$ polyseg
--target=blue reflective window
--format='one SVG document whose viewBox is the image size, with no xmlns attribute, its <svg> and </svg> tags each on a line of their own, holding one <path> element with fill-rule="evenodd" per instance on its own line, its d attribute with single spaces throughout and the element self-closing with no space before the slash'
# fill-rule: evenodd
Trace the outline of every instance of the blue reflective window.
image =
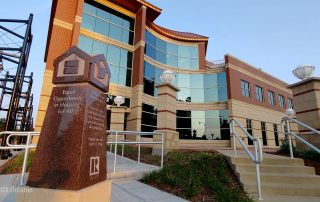
<svg viewBox="0 0 320 202">
<path fill-rule="evenodd" d="M 167 44 L 165 41 L 164 41 L 158 38 L 156 38 L 156 49 L 161 51 L 165 53 L 167 52 L 167 46 L 166 48 Z"/>
<path fill-rule="evenodd" d="M 217 88 L 205 88 L 204 91 L 204 98 L 205 102 L 212 102 L 225 101 L 227 100 L 219 100 L 219 92 Z"/>
<path fill-rule="evenodd" d="M 163 72 L 164 71 L 158 68 L 155 68 L 155 83 L 158 84 L 162 82 L 160 77 L 162 74 Z"/>
<path fill-rule="evenodd" d="M 108 64 L 109 68 L 111 72 L 111 76 L 110 81 L 111 83 L 115 83 L 118 84 L 119 82 L 119 67 L 116 66 L 111 64 Z"/>
<path fill-rule="evenodd" d="M 93 41 L 93 47 L 92 51 L 89 51 L 93 54 L 91 55 L 95 55 L 102 54 L 107 55 L 108 47 L 107 45 L 106 47 L 106 44 L 96 41 L 90 40 Z M 87 50 L 86 52 L 88 52 Z"/>
<path fill-rule="evenodd" d="M 180 90 L 177 95 L 178 95 L 178 99 L 177 100 L 181 102 L 191 102 L 190 89 L 191 88 L 185 88 L 181 87 Z"/>
<path fill-rule="evenodd" d="M 96 19 L 95 29 L 95 33 L 96 32 L 100 34 L 108 36 L 109 35 L 110 25 L 104 21 L 100 19 Z"/>
<path fill-rule="evenodd" d="M 190 90 L 191 98 L 191 102 L 204 102 L 204 90 L 202 89 L 195 89 L 191 88 Z"/>
<path fill-rule="evenodd" d="M 153 80 L 154 82 L 155 78 L 155 70 L 154 66 L 150 65 L 150 64 L 145 62 L 144 69 L 144 76 L 148 78 L 149 79 Z"/>
<path fill-rule="evenodd" d="M 98 9 L 95 7 L 89 4 L 85 3 L 83 9 L 85 12 L 95 15 L 96 14 Z"/>
<path fill-rule="evenodd" d="M 110 23 L 110 28 L 109 35 L 110 37 L 119 41 L 121 41 L 122 37 L 122 29 L 118 26 L 111 24 Z"/>
<path fill-rule="evenodd" d="M 226 73 L 224 72 L 220 73 L 217 74 L 218 78 L 218 87 L 220 87 L 224 86 L 225 87 L 227 83 L 226 78 Z"/>
<path fill-rule="evenodd" d="M 156 37 L 154 35 L 147 31 L 146 34 L 146 39 L 147 43 L 154 47 L 156 47 Z"/>
<path fill-rule="evenodd" d="M 178 61 L 178 67 L 184 69 L 190 69 L 190 58 L 179 58 Z"/>
<path fill-rule="evenodd" d="M 131 77 L 128 76 L 131 75 L 131 70 L 126 68 L 120 67 L 119 70 L 119 84 L 123 85 L 124 86 L 130 86 L 131 82 Z"/>
<path fill-rule="evenodd" d="M 146 45 L 146 55 L 150 57 L 155 60 L 156 60 L 156 51 L 151 45 L 147 44 Z"/>
<path fill-rule="evenodd" d="M 156 51 L 156 60 L 164 64 L 166 64 L 166 54 L 160 51 Z"/>
<path fill-rule="evenodd" d="M 105 10 L 100 9 L 96 7 L 98 3 L 93 2 L 92 5 L 85 3 L 83 13 L 82 27 L 98 33 L 112 38 L 116 40 L 133 45 L 134 25 L 134 20 L 131 18 L 109 8 L 105 8 Z"/>
<path fill-rule="evenodd" d="M 202 74 L 192 74 L 190 75 L 191 79 L 191 88 L 204 88 L 204 75 Z"/>
<path fill-rule="evenodd" d="M 146 31 L 146 47 L 145 54 L 155 60 L 162 63 L 167 65 L 184 69 L 190 69 L 195 70 L 199 69 L 198 47 L 177 45 L 170 43 L 158 38 L 148 31 Z"/>
<path fill-rule="evenodd" d="M 176 128 L 179 133 L 180 139 L 208 140 L 214 140 L 219 139 L 226 140 L 230 139 L 230 134 L 228 120 L 228 110 L 220 110 L 198 111 L 187 111 L 177 110 L 177 123 Z"/>
<path fill-rule="evenodd" d="M 111 19 L 110 17 L 111 22 L 117 25 L 122 26 L 123 22 L 122 24 L 123 19 L 113 14 L 111 14 Z"/>
<path fill-rule="evenodd" d="M 180 90 L 177 94 L 177 100 L 181 102 L 197 102 L 201 103 L 206 102 L 224 102 L 228 100 L 227 92 L 227 88 L 226 82 L 224 71 L 223 73 L 213 74 L 177 74 L 177 77 L 173 84 L 177 86 Z M 157 96 L 157 90 L 154 85 L 161 82 L 160 77 L 163 71 L 163 70 L 152 65 L 145 61 L 144 66 L 144 76 L 148 81 L 144 81 L 144 85 L 149 85 L 144 87 L 145 90 L 144 93 L 154 96 Z M 219 80 L 220 84 L 217 84 Z"/>
<path fill-rule="evenodd" d="M 178 46 L 174 44 L 168 43 L 167 44 L 167 53 L 171 55 L 178 56 Z"/>
<path fill-rule="evenodd" d="M 218 89 L 219 97 L 218 101 L 226 101 L 228 99 L 227 92 L 227 88 L 225 87 L 219 87 Z"/>
<path fill-rule="evenodd" d="M 218 86 L 217 84 L 217 80 L 218 74 L 205 74 L 204 77 L 204 86 L 207 88 L 217 87 Z"/>
<path fill-rule="evenodd" d="M 167 55 L 167 64 L 174 67 L 178 67 L 178 57 L 173 55 Z"/>
<path fill-rule="evenodd" d="M 108 20 L 109 22 L 111 15 L 111 14 L 103 10 L 99 9 L 97 9 L 97 14 L 95 14 L 99 17 L 105 19 L 103 20 Z"/>
<path fill-rule="evenodd" d="M 114 46 L 110 45 L 108 47 L 108 51 L 107 58 L 108 62 L 109 62 L 116 65 L 120 65 L 120 57 L 121 57 L 120 53 L 120 49 Z"/>
<path fill-rule="evenodd" d="M 197 58 L 191 58 L 190 63 L 190 69 L 195 70 L 197 70 L 199 67 L 199 59 Z"/>
<path fill-rule="evenodd" d="M 178 87 L 182 87 L 181 88 L 183 87 L 190 88 L 190 74 L 178 74 Z"/>
<path fill-rule="evenodd" d="M 79 41 L 78 46 L 87 53 L 91 55 L 104 54 L 106 57 L 107 62 L 111 72 L 111 83 L 119 84 L 125 86 L 131 86 L 132 68 L 132 53 L 128 51 L 115 46 L 110 45 L 96 41 L 87 37 L 79 35 Z"/>
<path fill-rule="evenodd" d="M 185 46 L 178 46 L 178 56 L 181 57 L 185 57 L 190 58 L 190 52 L 189 49 L 190 51 L 189 47 Z"/>
<path fill-rule="evenodd" d="M 95 18 L 92 16 L 88 14 L 84 13 L 82 18 L 82 22 L 81 26 L 86 29 L 93 30 L 94 30 L 95 24 Z"/>
<path fill-rule="evenodd" d="M 189 47 L 190 55 L 191 58 L 198 58 L 198 48 L 196 47 Z"/>
<path fill-rule="evenodd" d="M 123 29 L 122 30 L 122 36 L 121 41 L 125 43 L 128 43 L 129 45 L 130 41 L 130 31 Z"/>
<path fill-rule="evenodd" d="M 90 54 L 92 53 L 93 44 L 93 40 L 90 39 L 86 37 L 80 36 L 79 37 L 79 42 L 78 40 L 79 46 L 79 48 L 86 52 Z"/>
<path fill-rule="evenodd" d="M 120 66 L 129 68 L 130 70 L 132 67 L 132 53 L 127 51 L 128 50 L 120 49 L 121 52 L 120 53 L 121 55 Z"/>
</svg>

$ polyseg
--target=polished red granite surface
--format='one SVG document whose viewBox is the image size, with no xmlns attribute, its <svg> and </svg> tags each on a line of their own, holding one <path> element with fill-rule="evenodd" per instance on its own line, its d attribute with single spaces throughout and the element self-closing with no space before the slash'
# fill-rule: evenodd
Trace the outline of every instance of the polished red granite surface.
<svg viewBox="0 0 320 202">
<path fill-rule="evenodd" d="M 95 184 L 102 181 L 106 180 L 106 103 L 105 92 L 108 92 L 110 73 L 103 55 L 91 57 L 77 48 L 74 47 L 56 60 L 55 65 L 55 72 L 53 80 L 58 86 L 53 88 L 37 148 L 28 179 L 27 185 L 32 187 L 69 190 L 79 190 Z"/>
</svg>

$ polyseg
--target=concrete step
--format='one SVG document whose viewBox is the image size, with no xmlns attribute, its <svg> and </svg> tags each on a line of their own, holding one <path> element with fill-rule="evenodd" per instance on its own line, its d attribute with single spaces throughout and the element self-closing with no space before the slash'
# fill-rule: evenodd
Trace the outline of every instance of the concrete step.
<svg viewBox="0 0 320 202">
<path fill-rule="evenodd" d="M 304 166 L 304 161 L 301 159 L 280 158 L 264 158 L 262 164 L 263 165 L 279 165 Z M 236 157 L 238 158 L 233 157 L 229 157 L 229 160 L 230 158 L 232 164 L 238 164 L 236 165 L 243 164 L 252 164 L 253 162 L 252 160 L 247 157 Z"/>
<path fill-rule="evenodd" d="M 260 171 L 262 174 L 265 173 L 279 173 L 296 174 L 300 174 L 315 175 L 315 169 L 312 167 L 304 166 L 300 166 L 280 165 L 267 165 L 263 164 L 261 165 L 260 166 Z M 246 164 L 232 165 L 232 166 L 238 173 L 249 172 L 255 172 L 255 166 L 252 162 L 251 164 Z"/>
<path fill-rule="evenodd" d="M 303 174 L 298 174 L 294 175 L 285 173 L 261 173 L 261 182 L 264 183 L 276 183 L 291 184 L 310 185 L 310 186 L 317 185 L 315 186 L 320 185 L 320 176 L 311 175 Z M 249 184 L 256 183 L 256 173 L 254 172 L 243 173 L 245 172 L 241 173 L 237 173 L 238 177 L 239 177 L 241 182 L 245 184 Z"/>
<path fill-rule="evenodd" d="M 263 195 L 263 202 L 318 202 L 320 201 L 320 197 L 316 197 L 300 196 L 281 195 Z M 257 202 L 259 201 L 257 200 L 256 200 Z M 259 202 L 261 202 L 260 200 Z"/>
<path fill-rule="evenodd" d="M 315 175 L 315 168 L 304 166 L 304 163 L 302 159 L 291 159 L 287 157 L 279 156 L 268 154 L 263 154 L 264 158 L 262 164 L 260 165 L 261 183 L 262 197 L 265 201 L 280 202 L 316 202 L 314 201 L 320 202 L 320 176 Z M 233 157 L 232 151 L 219 151 L 226 156 L 233 169 L 238 177 L 241 184 L 245 190 L 256 198 L 257 198 L 256 172 L 255 165 L 245 152 L 241 151 L 240 150 L 238 158 Z"/>
<path fill-rule="evenodd" d="M 320 197 L 320 185 L 302 185 L 298 183 L 293 184 L 267 183 L 261 183 L 262 196 L 263 195 L 282 195 L 301 196 L 316 197 Z M 243 186 L 245 191 L 249 193 L 256 193 L 257 188 L 256 183 L 245 183 L 245 184 L 241 182 Z"/>
<path fill-rule="evenodd" d="M 107 152 L 107 175 L 108 179 L 117 180 L 115 181 L 128 180 L 137 180 L 142 179 L 143 176 L 153 171 L 156 171 L 160 169 L 160 167 L 143 163 L 139 163 L 136 161 L 117 155 L 116 168 L 116 172 L 113 172 L 114 160 L 114 154 Z"/>
</svg>

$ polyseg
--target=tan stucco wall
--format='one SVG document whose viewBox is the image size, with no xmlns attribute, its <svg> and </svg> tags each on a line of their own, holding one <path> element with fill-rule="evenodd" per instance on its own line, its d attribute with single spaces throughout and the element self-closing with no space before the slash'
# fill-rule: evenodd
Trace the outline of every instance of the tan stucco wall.
<svg viewBox="0 0 320 202">
<path fill-rule="evenodd" d="M 280 140 L 284 138 L 281 127 L 281 119 L 286 115 L 282 112 L 272 110 L 257 106 L 247 103 L 235 100 L 229 100 L 228 103 L 229 113 L 230 117 L 236 119 L 241 123 L 244 128 L 246 128 L 246 119 L 251 119 L 253 126 L 253 133 L 254 137 L 260 138 L 262 144 L 262 139 L 261 122 L 266 122 L 267 140 L 267 145 L 263 148 L 278 148 L 275 144 L 275 139 L 273 127 L 273 124 L 277 124 L 278 128 L 278 132 L 279 142 L 281 144 Z M 239 127 L 235 127 L 235 131 L 242 137 L 245 143 L 248 143 L 247 139 L 244 133 L 240 129 Z M 297 125 L 292 126 L 293 131 L 297 131 Z"/>
</svg>

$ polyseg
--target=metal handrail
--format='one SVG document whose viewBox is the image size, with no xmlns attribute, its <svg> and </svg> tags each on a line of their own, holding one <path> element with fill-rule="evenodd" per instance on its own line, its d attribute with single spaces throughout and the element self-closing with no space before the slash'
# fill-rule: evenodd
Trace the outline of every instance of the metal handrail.
<svg viewBox="0 0 320 202">
<path fill-rule="evenodd" d="M 263 160 L 262 149 L 261 141 L 257 138 L 256 138 L 249 134 L 245 128 L 235 119 L 231 119 L 229 120 L 230 128 L 230 134 L 234 136 L 233 141 L 234 156 L 237 157 L 236 140 L 237 139 L 244 150 L 253 162 L 255 163 L 256 171 L 257 188 L 258 192 L 258 200 L 263 200 L 262 197 L 261 189 L 260 170 L 260 164 Z M 253 155 L 249 150 L 248 147 L 242 140 L 238 134 L 234 131 L 235 124 L 242 130 L 247 137 L 253 141 L 254 153 Z"/>
<path fill-rule="evenodd" d="M 281 119 L 282 130 L 283 134 L 288 136 L 288 140 L 290 153 L 290 157 L 293 158 L 294 158 L 293 152 L 293 148 L 291 138 L 292 135 L 294 137 L 306 145 L 320 154 L 320 149 L 311 144 L 296 134 L 292 132 L 291 131 L 290 126 L 290 122 L 292 122 L 304 127 L 317 134 L 320 135 L 320 131 L 317 130 L 295 119 L 289 117 L 285 117 Z"/>
<path fill-rule="evenodd" d="M 122 158 L 124 154 L 124 146 L 125 144 L 138 145 L 138 163 L 140 163 L 141 145 L 146 144 L 161 144 L 161 168 L 163 167 L 164 147 L 164 133 L 150 132 L 144 132 L 126 131 L 122 131 L 108 130 L 107 133 L 116 135 L 114 141 L 107 141 L 107 144 L 110 144 L 110 152 L 112 151 L 112 147 L 113 143 L 115 145 L 114 152 L 113 172 L 114 173 L 116 172 L 117 152 L 118 143 L 122 145 Z M 161 141 L 141 141 L 141 137 L 143 136 L 147 136 L 148 135 L 153 135 L 151 136 L 157 135 L 161 135 Z M 126 139 L 120 140 L 118 139 L 118 135 L 133 135 L 138 137 L 138 141 L 132 141 L 124 140 Z"/>
<path fill-rule="evenodd" d="M 6 140 L 6 145 L 8 145 L 4 147 L 0 146 L 0 150 L 20 149 L 25 149 L 23 163 L 21 174 L 20 185 L 25 185 L 24 180 L 26 169 L 28 157 L 29 149 L 34 148 L 36 148 L 37 145 L 31 143 L 33 135 L 34 136 L 38 136 L 41 134 L 38 132 L 24 132 L 6 131 L 2 131 L 4 132 L 0 132 L 0 136 L 4 134 L 9 134 L 9 135 Z M 13 137 L 20 137 L 22 136 L 26 136 L 27 138 L 26 144 L 15 145 L 10 143 L 10 139 Z"/>
</svg>

